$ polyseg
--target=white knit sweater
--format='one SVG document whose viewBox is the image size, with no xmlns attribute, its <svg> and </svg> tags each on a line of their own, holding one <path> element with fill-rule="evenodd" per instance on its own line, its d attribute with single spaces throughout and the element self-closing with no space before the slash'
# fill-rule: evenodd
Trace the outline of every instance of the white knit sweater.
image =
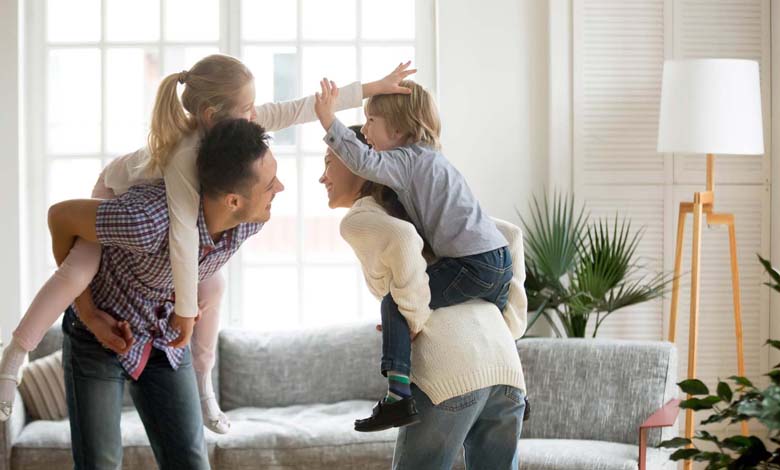
<svg viewBox="0 0 780 470">
<path fill-rule="evenodd" d="M 412 224 L 391 216 L 369 196 L 357 201 L 341 222 L 341 235 L 350 244 L 360 261 L 369 289 L 378 299 L 390 292 L 412 330 L 420 333 L 412 344 L 412 381 L 436 404 L 453 397 L 494 385 L 510 385 L 525 391 L 525 382 L 515 342 L 524 332 L 527 324 L 527 300 L 523 286 L 525 278 L 522 234 L 519 228 L 509 223 L 496 219 L 497 226 L 508 241 L 513 263 L 514 278 L 511 282 L 508 303 L 503 314 L 490 302 L 475 300 L 431 312 L 429 308 L 430 296 L 425 260 L 422 255 L 423 242 Z"/>
</svg>

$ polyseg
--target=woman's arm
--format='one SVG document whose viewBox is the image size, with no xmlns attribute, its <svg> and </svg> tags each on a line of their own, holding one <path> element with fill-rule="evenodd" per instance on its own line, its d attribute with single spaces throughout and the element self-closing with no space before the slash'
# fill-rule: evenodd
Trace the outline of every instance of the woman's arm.
<svg viewBox="0 0 780 470">
<path fill-rule="evenodd" d="M 347 213 L 341 223 L 341 235 L 351 246 L 360 260 L 364 274 L 374 293 L 381 296 L 390 293 L 406 320 L 413 335 L 419 333 L 430 315 L 430 290 L 426 270 L 427 266 L 422 254 L 423 242 L 412 224 L 380 212 L 370 211 Z"/>
</svg>

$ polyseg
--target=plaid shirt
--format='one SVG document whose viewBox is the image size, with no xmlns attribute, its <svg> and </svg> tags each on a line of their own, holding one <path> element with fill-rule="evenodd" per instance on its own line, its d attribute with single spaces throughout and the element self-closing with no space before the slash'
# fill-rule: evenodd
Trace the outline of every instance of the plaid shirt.
<svg viewBox="0 0 780 470">
<path fill-rule="evenodd" d="M 185 350 L 170 347 L 166 344 L 176 338 L 176 332 L 167 325 L 174 308 L 174 289 L 169 253 L 169 222 L 164 182 L 134 186 L 117 198 L 104 201 L 98 207 L 96 221 L 96 235 L 103 248 L 100 268 L 90 285 L 96 306 L 117 318 L 129 321 L 136 342 L 126 355 L 118 356 L 121 364 L 134 380 L 139 377 L 145 366 L 152 347 L 164 351 L 173 369 L 177 369 Z M 214 243 L 207 229 L 201 207 L 198 226 L 200 240 L 199 263 L 199 280 L 206 279 L 219 270 L 247 238 L 261 230 L 262 223 L 241 224 L 224 232 L 219 241 Z"/>
</svg>

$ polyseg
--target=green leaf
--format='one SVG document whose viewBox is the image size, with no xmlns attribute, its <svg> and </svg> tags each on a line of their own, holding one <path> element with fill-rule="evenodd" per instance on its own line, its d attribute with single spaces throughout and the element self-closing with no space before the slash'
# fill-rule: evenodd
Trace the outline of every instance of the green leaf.
<svg viewBox="0 0 780 470">
<path fill-rule="evenodd" d="M 693 442 L 689 439 L 680 437 L 676 437 L 670 440 L 662 441 L 657 447 L 666 448 L 677 448 L 684 447 L 691 444 Z"/>
<path fill-rule="evenodd" d="M 720 381 L 717 386 L 717 394 L 723 401 L 728 403 L 731 402 L 733 395 L 732 391 L 730 387 L 727 383 Z"/>
<path fill-rule="evenodd" d="M 670 455 L 670 460 L 676 461 L 681 460 L 686 460 L 690 459 L 701 452 L 697 449 L 679 449 Z"/>
<path fill-rule="evenodd" d="M 780 349 L 780 340 L 774 340 L 770 339 L 766 341 L 765 345 L 771 345 L 773 348 Z"/>
<path fill-rule="evenodd" d="M 698 395 L 709 395 L 709 390 L 705 384 L 701 380 L 697 379 L 687 379 L 677 384 L 684 393 L 695 396 Z"/>
<path fill-rule="evenodd" d="M 730 376 L 729 379 L 734 381 L 738 384 L 747 387 L 753 387 L 753 385 L 751 381 L 744 377 L 738 376 Z"/>
<path fill-rule="evenodd" d="M 749 438 L 745 436 L 738 435 L 724 439 L 722 443 L 724 447 L 733 450 L 738 450 L 750 447 L 752 444 Z"/>
<path fill-rule="evenodd" d="M 759 255 L 757 255 L 761 264 L 762 264 L 765 270 L 769 275 L 774 283 L 764 283 L 768 286 L 775 290 L 780 291 L 780 272 L 773 268 L 770 262 Z"/>
<path fill-rule="evenodd" d="M 683 400 L 680 404 L 680 408 L 687 409 L 691 409 L 697 411 L 707 409 L 712 409 L 713 405 L 721 401 L 720 397 L 714 396 L 709 396 L 701 399 L 697 398 L 692 398 L 687 400 Z"/>
</svg>

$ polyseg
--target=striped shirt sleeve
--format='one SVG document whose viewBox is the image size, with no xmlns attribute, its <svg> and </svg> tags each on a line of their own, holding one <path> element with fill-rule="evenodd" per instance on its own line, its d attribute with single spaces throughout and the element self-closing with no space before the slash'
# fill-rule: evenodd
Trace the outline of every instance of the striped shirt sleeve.
<svg viewBox="0 0 780 470">
<path fill-rule="evenodd" d="M 143 185 L 131 187 L 126 193 L 114 199 L 105 200 L 98 206 L 96 218 L 96 233 L 99 243 L 108 246 L 114 246 L 135 252 L 146 253 L 153 253 L 159 251 L 168 234 L 168 217 L 164 186 L 158 185 Z"/>
</svg>

